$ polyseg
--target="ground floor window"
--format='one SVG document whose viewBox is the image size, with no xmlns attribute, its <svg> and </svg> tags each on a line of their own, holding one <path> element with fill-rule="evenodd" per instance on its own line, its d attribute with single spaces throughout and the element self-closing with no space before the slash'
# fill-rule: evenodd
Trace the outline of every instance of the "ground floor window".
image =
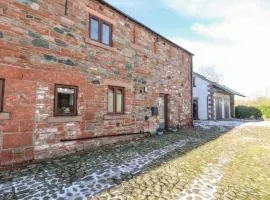
<svg viewBox="0 0 270 200">
<path fill-rule="evenodd" d="M 111 114 L 123 114 L 124 112 L 124 88 L 118 87 L 116 87 L 110 86 L 108 90 L 108 112 Z"/>
<path fill-rule="evenodd" d="M 4 89 L 4 79 L 0 79 L 0 112 L 3 112 L 3 103 Z"/>
<path fill-rule="evenodd" d="M 73 116 L 77 115 L 77 87 L 75 86 L 60 85 L 56 85 L 55 90 L 55 108 L 54 108 L 56 117 L 57 116 Z"/>
</svg>

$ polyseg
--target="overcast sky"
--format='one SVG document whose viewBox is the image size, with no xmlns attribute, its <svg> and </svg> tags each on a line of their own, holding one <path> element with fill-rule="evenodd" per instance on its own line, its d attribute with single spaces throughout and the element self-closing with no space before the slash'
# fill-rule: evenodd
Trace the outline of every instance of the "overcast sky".
<svg viewBox="0 0 270 200">
<path fill-rule="evenodd" d="M 224 79 L 223 83 L 232 88 L 247 95 L 264 94 L 264 90 L 270 87 L 270 4 L 270 0 L 107 0 L 108 2 L 162 34 L 195 54 L 194 61 L 194 68 L 195 72 L 200 66 L 211 66 L 224 75 Z"/>
</svg>

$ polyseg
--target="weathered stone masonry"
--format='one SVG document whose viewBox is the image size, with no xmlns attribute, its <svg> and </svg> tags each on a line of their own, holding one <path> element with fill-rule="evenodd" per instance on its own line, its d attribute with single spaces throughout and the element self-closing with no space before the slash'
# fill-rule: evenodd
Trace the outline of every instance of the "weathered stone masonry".
<svg viewBox="0 0 270 200">
<path fill-rule="evenodd" d="M 158 105 L 158 98 L 161 93 L 169 95 L 168 121 L 170 125 L 188 125 L 192 124 L 191 92 L 192 54 L 156 34 L 145 27 L 128 18 L 102 2 L 93 0 L 87 0 L 69 1 L 66 17 L 65 15 L 65 0 L 10 0 L 8 1 L 0 1 L 0 78 L 5 79 L 3 114 L 0 112 L 0 145 L 1 165 L 16 163 L 37 159 L 42 159 L 88 149 L 97 146 L 121 140 L 124 137 L 112 137 L 90 140 L 61 141 L 67 139 L 86 138 L 98 136 L 154 131 L 158 126 L 158 117 L 152 117 L 150 107 Z M 73 85 L 78 87 L 78 116 L 72 117 L 54 117 L 54 96 L 55 84 Z M 89 39 L 89 14 L 95 14 L 113 23 L 113 46 L 109 47 L 94 42 Z M 113 116 L 107 114 L 107 93 L 109 85 L 125 87 L 125 114 Z M 145 120 L 146 115 L 149 119 Z"/>
</svg>

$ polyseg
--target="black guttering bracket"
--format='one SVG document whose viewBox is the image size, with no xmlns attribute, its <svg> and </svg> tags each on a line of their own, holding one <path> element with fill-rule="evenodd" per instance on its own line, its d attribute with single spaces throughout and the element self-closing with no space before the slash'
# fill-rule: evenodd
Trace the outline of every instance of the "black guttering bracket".
<svg viewBox="0 0 270 200">
<path fill-rule="evenodd" d="M 184 51 L 192 56 L 194 56 L 194 54 L 187 50 L 175 43 L 170 40 L 164 36 L 158 33 L 152 29 L 142 23 L 138 21 L 132 17 L 131 17 L 122 11 L 113 6 L 104 0 L 100 0 L 100 4 L 101 3 L 114 10 L 120 14 L 124 16 L 128 19 L 136 23 L 145 28 L 151 32 L 157 35 L 162 38 L 166 41 L 175 46 L 175 47 L 180 49 Z"/>
</svg>

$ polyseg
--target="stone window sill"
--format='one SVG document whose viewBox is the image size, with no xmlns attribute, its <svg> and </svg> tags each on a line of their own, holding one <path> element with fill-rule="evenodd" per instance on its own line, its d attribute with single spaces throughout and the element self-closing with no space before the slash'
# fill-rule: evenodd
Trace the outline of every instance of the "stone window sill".
<svg viewBox="0 0 270 200">
<path fill-rule="evenodd" d="M 11 118 L 11 117 L 10 113 L 0 113 L 0 120 L 10 120 Z"/>
<path fill-rule="evenodd" d="M 49 117 L 48 120 L 49 123 L 61 123 L 76 122 L 80 122 L 82 121 L 82 117 L 80 116 L 61 116 L 57 117 Z"/>
<path fill-rule="evenodd" d="M 110 46 L 106 45 L 103 44 L 95 41 L 88 38 L 86 38 L 85 41 L 87 44 L 93 45 L 107 50 L 114 51 L 115 53 L 116 49 Z"/>
<path fill-rule="evenodd" d="M 116 120 L 123 119 L 127 119 L 131 118 L 131 115 L 129 114 L 114 114 L 116 115 L 112 114 L 108 114 L 104 115 L 104 120 Z"/>
</svg>

